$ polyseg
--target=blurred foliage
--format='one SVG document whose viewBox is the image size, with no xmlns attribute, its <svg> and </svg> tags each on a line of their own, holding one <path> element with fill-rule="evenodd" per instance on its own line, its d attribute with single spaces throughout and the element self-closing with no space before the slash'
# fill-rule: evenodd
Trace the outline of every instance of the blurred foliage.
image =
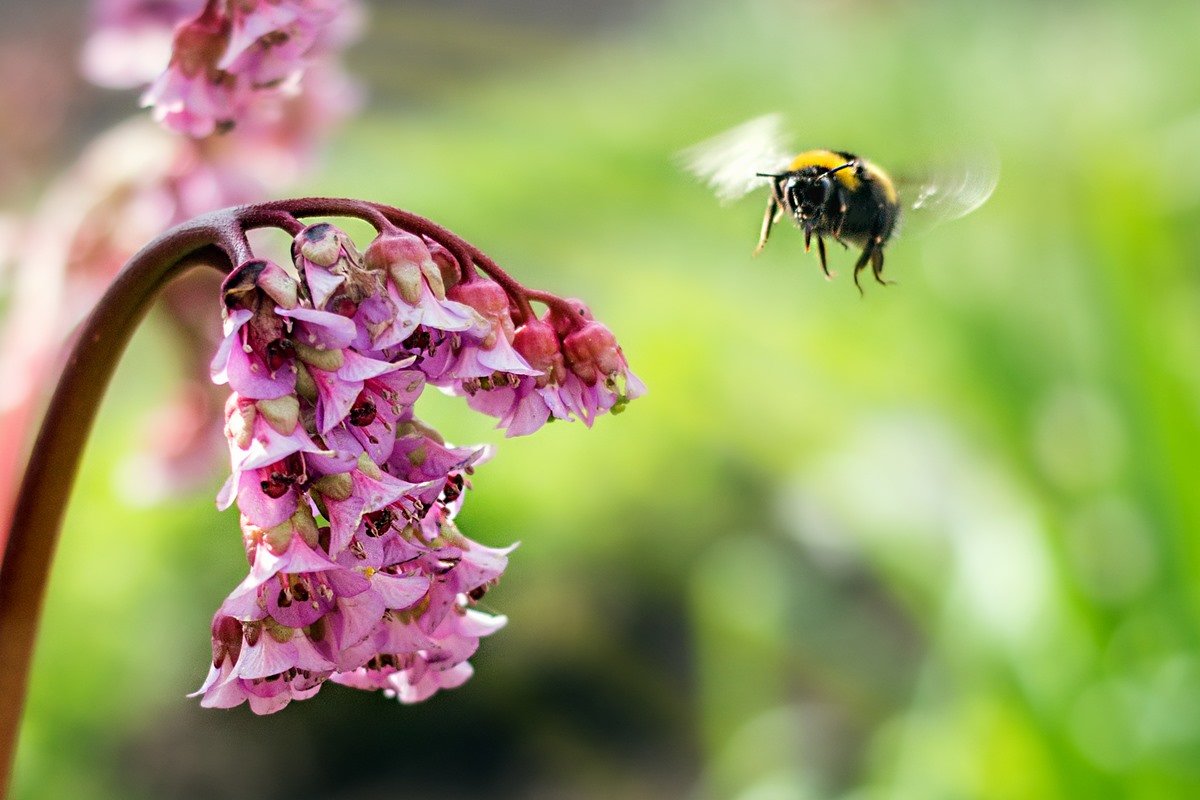
<svg viewBox="0 0 1200 800">
<path fill-rule="evenodd" d="M 115 383 L 90 449 L 59 550 L 18 767 L 18 797 L 284 797 L 855 798 L 1174 798 L 1200 795 L 1200 280 L 1195 269 L 1200 237 L 1200 72 L 1190 31 L 1200 29 L 1196 2 L 1009 4 L 759 1 L 667 6 L 596 38 L 496 23 L 504 64 L 468 81 L 453 67 L 480 36 L 463 15 L 417 27 L 448 38 L 426 49 L 412 84 L 403 53 L 376 36 L 366 44 L 383 105 L 347 134 L 308 190 L 389 201 L 434 218 L 480 245 L 526 283 L 580 296 L 615 330 L 651 394 L 590 432 L 565 423 L 501 445 L 497 458 L 478 472 L 461 527 L 486 543 L 523 542 L 503 583 L 487 600 L 511 625 L 483 644 L 471 683 L 414 708 L 334 687 L 271 718 L 201 710 L 181 696 L 204 677 L 210 614 L 244 569 L 235 521 L 212 510 L 210 494 L 154 509 L 136 506 L 138 477 L 122 469 L 141 422 L 172 380 L 171 353 L 147 323 Z M 850 254 L 833 254 L 840 277 L 827 284 L 794 230 L 781 229 L 760 258 L 750 259 L 761 211 L 759 198 L 722 208 L 672 163 L 677 150 L 758 113 L 785 110 L 808 145 L 852 149 L 902 174 L 941 154 L 990 143 L 1004 164 L 997 194 L 975 215 L 889 247 L 890 287 L 853 291 Z M 422 411 L 457 442 L 498 440 L 488 425 L 448 398 Z M 400 30 L 411 12 L 379 4 L 375 31 Z M 392 52 L 395 71 L 376 68 Z"/>
</svg>

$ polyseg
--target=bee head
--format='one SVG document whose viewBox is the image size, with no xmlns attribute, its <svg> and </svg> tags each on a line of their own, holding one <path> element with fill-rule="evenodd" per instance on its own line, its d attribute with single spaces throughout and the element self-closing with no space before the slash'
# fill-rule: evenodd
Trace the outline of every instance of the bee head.
<svg viewBox="0 0 1200 800">
<path fill-rule="evenodd" d="M 791 175 L 783 182 L 781 194 L 795 215 L 802 220 L 814 220 L 823 213 L 833 193 L 833 183 L 828 173 L 822 173 L 817 175 Z"/>
<path fill-rule="evenodd" d="M 811 167 L 777 174 L 757 173 L 761 177 L 772 178 L 775 197 L 800 221 L 805 222 L 815 221 L 828 210 L 828 206 L 834 194 L 834 175 L 841 170 L 854 166 L 856 162 L 851 161 L 830 169 Z"/>
</svg>

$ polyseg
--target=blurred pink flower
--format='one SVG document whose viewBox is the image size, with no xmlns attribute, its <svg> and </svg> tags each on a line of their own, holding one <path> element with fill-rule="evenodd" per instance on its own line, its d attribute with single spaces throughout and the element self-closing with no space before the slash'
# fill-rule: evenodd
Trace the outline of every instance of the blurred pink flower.
<svg viewBox="0 0 1200 800">
<path fill-rule="evenodd" d="M 210 0 L 198 9 L 194 3 L 175 3 L 159 8 L 146 3 L 108 2 L 99 10 L 97 27 L 85 48 L 83 66 L 86 74 L 100 85 L 127 86 L 149 83 L 142 100 L 157 121 L 174 132 L 200 139 L 249 123 L 253 118 L 276 112 L 284 100 L 297 95 L 310 67 L 328 72 L 334 56 L 352 37 L 359 10 L 350 0 Z M 331 116 L 340 116 L 347 102 L 332 99 Z M 356 89 L 345 86 L 355 104 Z"/>
</svg>

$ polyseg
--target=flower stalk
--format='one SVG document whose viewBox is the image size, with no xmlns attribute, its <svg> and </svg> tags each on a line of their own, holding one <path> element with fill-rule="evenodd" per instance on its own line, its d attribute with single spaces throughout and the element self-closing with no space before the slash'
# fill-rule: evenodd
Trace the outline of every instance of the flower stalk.
<svg viewBox="0 0 1200 800">
<path fill-rule="evenodd" d="M 133 331 L 160 289 L 177 276 L 199 265 L 228 266 L 230 257 L 217 244 L 228 236 L 231 217 L 214 214 L 170 230 L 135 255 L 117 278 L 78 332 L 32 449 L 10 520 L 6 520 L 7 536 L 0 576 L 0 715 L 0 796 L 7 793 L 38 626 L 50 567 L 78 465 L 105 388 Z"/>
</svg>

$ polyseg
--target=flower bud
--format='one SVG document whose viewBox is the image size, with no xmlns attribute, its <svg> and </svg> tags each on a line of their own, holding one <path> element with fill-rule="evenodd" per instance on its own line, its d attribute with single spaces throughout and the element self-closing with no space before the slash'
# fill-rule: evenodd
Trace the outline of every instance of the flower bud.
<svg viewBox="0 0 1200 800">
<path fill-rule="evenodd" d="M 607 327 L 597 321 L 590 321 L 578 330 L 568 335 L 563 341 L 563 348 L 567 364 L 578 377 L 589 385 L 596 383 L 600 378 L 619 373 L 623 368 L 621 355 L 615 337 Z"/>
<path fill-rule="evenodd" d="M 469 307 L 477 319 L 477 334 L 481 339 L 481 346 L 486 350 L 491 350 L 497 345 L 498 337 L 503 336 L 506 342 L 511 342 L 514 332 L 511 308 L 507 294 L 501 286 L 493 281 L 476 279 L 458 285 L 447 295 L 451 299 Z"/>
<path fill-rule="evenodd" d="M 333 225 L 321 223 L 305 227 L 293 240 L 292 249 L 293 262 L 304 283 L 314 308 L 325 309 L 330 299 L 342 288 L 342 293 L 356 294 L 354 287 L 343 287 L 349 277 L 354 275 L 359 257 L 349 237 Z"/>
<path fill-rule="evenodd" d="M 445 286 L 438 268 L 428 248 L 422 238 L 403 231 L 381 233 L 368 247 L 363 256 L 363 262 L 366 269 L 384 272 L 392 279 L 404 300 L 412 305 L 417 305 L 421 298 L 421 283 L 422 276 L 428 282 L 431 290 L 439 300 L 445 300 Z"/>
<path fill-rule="evenodd" d="M 570 298 L 565 301 L 570 309 L 570 313 L 564 313 L 556 307 L 552 308 L 547 318 L 559 337 L 565 337 L 584 323 L 595 319 L 587 305 L 577 298 Z"/>
<path fill-rule="evenodd" d="M 423 237 L 430 251 L 433 261 L 440 270 L 442 282 L 447 292 L 460 282 L 462 273 L 458 260 L 441 244 L 427 237 Z"/>
<path fill-rule="evenodd" d="M 515 331 L 512 344 L 514 348 L 533 368 L 541 371 L 548 378 L 553 379 L 555 372 L 564 364 L 558 337 L 551 326 L 542 320 L 532 319 Z"/>
<path fill-rule="evenodd" d="M 274 301 L 276 305 L 289 309 L 297 307 L 299 303 L 299 288 L 295 280 L 284 270 L 274 263 L 261 259 L 255 259 L 243 263 L 233 270 L 226 278 L 222 287 L 223 298 L 227 309 L 240 308 L 257 309 L 260 292 Z"/>
<path fill-rule="evenodd" d="M 334 267 L 342 256 L 342 234 L 336 227 L 328 223 L 318 223 L 305 228 L 295 238 L 293 244 L 293 257 L 299 256 L 312 263 L 327 269 Z"/>
<path fill-rule="evenodd" d="M 449 299 L 462 303 L 472 308 L 506 335 L 510 341 L 514 332 L 508 295 L 498 283 L 490 280 L 477 279 L 456 285 L 448 294 Z"/>
</svg>

